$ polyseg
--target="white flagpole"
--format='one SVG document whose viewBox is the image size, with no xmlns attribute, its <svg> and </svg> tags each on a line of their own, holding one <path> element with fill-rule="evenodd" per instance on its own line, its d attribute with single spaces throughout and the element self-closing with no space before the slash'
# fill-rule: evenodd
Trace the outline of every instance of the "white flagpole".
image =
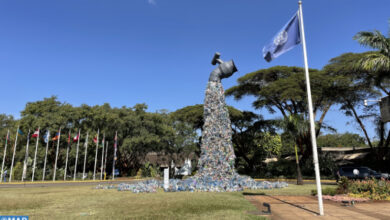
<svg viewBox="0 0 390 220">
<path fill-rule="evenodd" d="M 101 167 L 100 180 L 102 180 L 103 176 L 103 172 L 104 158 L 104 149 L 105 145 L 104 147 L 105 134 L 103 134 L 103 138 L 102 143 L 103 143 L 102 150 L 101 165 Z"/>
<path fill-rule="evenodd" d="M 66 156 L 66 160 L 64 174 L 64 181 L 66 180 L 67 168 L 68 160 L 69 150 L 71 143 L 71 132 L 69 129 L 68 140 L 67 149 Z"/>
<path fill-rule="evenodd" d="M 116 131 L 114 143 L 114 150 L 113 165 L 112 176 L 112 180 L 116 179 L 115 178 L 115 164 L 117 157 L 116 159 L 117 147 L 117 131 Z"/>
<path fill-rule="evenodd" d="M 96 141 L 97 139 L 96 145 L 95 160 L 94 169 L 93 180 L 95 180 L 96 170 L 97 160 L 98 150 L 99 136 L 99 128 L 98 130 L 97 137 Z"/>
<path fill-rule="evenodd" d="M 46 139 L 47 137 L 46 149 L 45 153 L 44 166 L 43 170 L 42 181 L 46 180 L 45 179 L 45 175 L 46 165 L 47 157 L 48 147 L 50 139 L 50 132 L 48 129 L 47 134 L 47 135 Z"/>
<path fill-rule="evenodd" d="M 324 215 L 321 184 L 320 177 L 319 165 L 317 151 L 317 147 L 315 131 L 315 127 L 312 102 L 310 82 L 308 65 L 307 56 L 305 36 L 304 29 L 303 17 L 302 8 L 302 2 L 300 1 L 298 2 L 299 6 L 299 11 L 300 27 L 302 40 L 304 60 L 305 67 L 305 71 L 307 90 L 308 103 L 309 111 L 310 125 L 312 145 L 313 156 L 313 160 L 315 171 L 317 190 L 319 210 L 320 216 Z"/>
<path fill-rule="evenodd" d="M 39 142 L 40 132 L 40 126 L 38 129 L 38 135 L 36 141 L 35 152 L 33 165 L 32 176 L 32 182 L 34 181 L 34 177 L 35 173 L 36 165 L 37 151 Z"/>
<path fill-rule="evenodd" d="M 56 175 L 57 162 L 58 156 L 59 146 L 61 134 L 61 126 L 58 133 L 59 136 L 57 140 L 57 145 L 56 152 L 55 163 L 53 177 L 53 181 L 55 181 Z"/>
<path fill-rule="evenodd" d="M 74 172 L 74 176 L 73 180 L 75 181 L 76 180 L 77 168 L 78 155 L 79 149 L 80 133 L 80 128 L 78 132 L 78 137 L 76 151 L 75 165 Z"/>
<path fill-rule="evenodd" d="M 86 162 L 87 156 L 88 140 L 88 133 L 87 131 L 86 142 L 84 143 L 85 147 L 85 152 L 84 159 L 83 174 L 82 178 L 84 181 L 85 177 Z"/>
<path fill-rule="evenodd" d="M 107 159 L 108 145 L 108 141 L 106 141 L 106 146 L 105 144 L 106 148 L 105 154 L 104 167 L 104 181 L 106 178 L 106 173 L 107 163 Z"/>
<path fill-rule="evenodd" d="M 12 180 L 13 167 L 15 154 L 17 145 L 17 141 L 18 137 L 19 125 L 17 128 L 15 142 L 14 146 L 12 159 L 11 166 L 10 174 L 9 178 L 9 182 L 13 181 Z"/>
<path fill-rule="evenodd" d="M 26 150 L 24 162 L 23 169 L 22 177 L 21 181 L 23 182 L 26 177 L 27 165 L 28 155 L 29 151 L 28 153 L 29 146 L 30 136 L 30 129 L 29 129 L 27 137 Z"/>
<path fill-rule="evenodd" d="M 7 132 L 7 136 L 6 138 L 4 151 L 2 165 L 0 178 L 0 182 L 4 181 L 3 180 L 3 175 L 5 162 L 6 154 L 7 145 L 9 137 L 9 128 Z"/>
</svg>

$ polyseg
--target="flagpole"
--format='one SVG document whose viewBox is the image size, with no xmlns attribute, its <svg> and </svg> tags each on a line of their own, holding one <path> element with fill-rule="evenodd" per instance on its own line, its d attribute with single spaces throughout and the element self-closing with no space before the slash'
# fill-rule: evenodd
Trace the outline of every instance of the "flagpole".
<svg viewBox="0 0 390 220">
<path fill-rule="evenodd" d="M 47 137 L 46 149 L 45 153 L 44 166 L 43 170 L 42 181 L 46 180 L 45 179 L 45 174 L 46 166 L 47 156 L 48 148 L 50 137 L 50 131 L 48 130 L 46 135 L 47 135 L 46 139 Z"/>
<path fill-rule="evenodd" d="M 34 181 L 34 177 L 35 173 L 36 165 L 37 151 L 39 142 L 40 132 L 40 126 L 38 129 L 38 135 L 36 141 L 35 152 L 33 165 L 32 176 L 32 182 Z"/>
<path fill-rule="evenodd" d="M 12 181 L 12 177 L 13 167 L 15 154 L 17 145 L 17 141 L 18 137 L 19 125 L 17 128 L 15 142 L 14 146 L 12 159 L 11 166 L 9 181 L 10 182 Z"/>
<path fill-rule="evenodd" d="M 107 163 L 107 159 L 108 145 L 108 141 L 106 141 L 106 146 L 105 144 L 106 148 L 105 154 L 104 167 L 104 181 L 106 178 L 106 173 Z"/>
<path fill-rule="evenodd" d="M 71 139 L 70 141 L 71 137 L 71 130 L 69 130 L 68 137 L 68 142 L 66 156 L 66 160 L 64 174 L 64 181 L 66 180 L 67 168 L 68 160 L 69 150 L 71 143 Z"/>
<path fill-rule="evenodd" d="M 99 136 L 99 128 L 98 130 L 97 137 L 96 141 L 97 139 L 96 145 L 95 160 L 94 169 L 93 180 L 95 180 L 96 169 L 97 161 L 98 150 Z"/>
<path fill-rule="evenodd" d="M 85 147 L 85 151 L 84 160 L 83 173 L 82 180 L 86 179 L 85 178 L 85 176 L 86 162 L 87 156 L 88 140 L 88 133 L 87 131 L 86 142 L 84 143 Z"/>
<path fill-rule="evenodd" d="M 112 180 L 116 179 L 115 178 L 115 164 L 117 157 L 116 159 L 117 147 L 117 131 L 116 131 L 114 143 L 114 150 L 113 165 L 112 176 Z"/>
<path fill-rule="evenodd" d="M 76 180 L 77 168 L 78 156 L 79 148 L 80 134 L 80 130 L 79 128 L 77 139 L 78 137 L 76 151 L 75 165 L 74 172 L 74 176 L 73 180 L 75 181 Z"/>
<path fill-rule="evenodd" d="M 29 143 L 30 139 L 30 129 L 29 129 L 27 137 L 26 150 L 24 162 L 23 167 L 22 177 L 21 181 L 23 182 L 26 177 L 27 164 L 28 156 Z"/>
<path fill-rule="evenodd" d="M 103 176 L 103 171 L 104 157 L 104 149 L 105 145 L 104 147 L 105 134 L 103 134 L 103 140 L 102 141 L 103 145 L 102 152 L 101 165 L 101 169 L 100 180 L 102 180 Z"/>
<path fill-rule="evenodd" d="M 53 181 L 55 181 L 56 175 L 57 162 L 59 150 L 59 146 L 61 134 L 61 126 L 59 129 L 57 142 L 56 155 L 55 160 L 55 164 L 53 176 Z"/>
<path fill-rule="evenodd" d="M 0 178 L 0 182 L 4 181 L 3 180 L 3 175 L 5 162 L 6 154 L 7 145 L 9 137 L 9 128 L 7 132 L 7 136 L 6 138 L 4 151 L 2 165 Z"/>
<path fill-rule="evenodd" d="M 305 69 L 306 83 L 307 89 L 307 93 L 309 112 L 310 123 L 311 137 L 312 142 L 313 160 L 315 171 L 317 190 L 319 210 L 320 215 L 323 216 L 324 214 L 322 195 L 322 191 L 321 187 L 319 167 L 316 138 L 315 131 L 315 127 L 312 102 L 310 82 L 308 65 L 306 45 L 305 37 L 303 20 L 302 5 L 302 1 L 298 1 L 299 9 L 300 27 L 301 33 L 303 50 Z"/>
</svg>

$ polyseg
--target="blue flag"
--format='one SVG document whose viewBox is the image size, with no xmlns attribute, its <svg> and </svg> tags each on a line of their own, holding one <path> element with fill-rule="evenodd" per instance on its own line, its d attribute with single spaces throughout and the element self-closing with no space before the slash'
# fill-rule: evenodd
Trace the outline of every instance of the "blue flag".
<svg viewBox="0 0 390 220">
<path fill-rule="evenodd" d="M 18 129 L 18 133 L 21 135 L 23 135 L 25 134 L 21 131 L 23 130 Z"/>
<path fill-rule="evenodd" d="M 46 143 L 50 140 L 49 139 L 50 134 L 48 130 L 44 136 L 43 136 L 45 144 Z"/>
<path fill-rule="evenodd" d="M 301 42 L 299 23 L 299 13 L 297 12 L 290 20 L 275 36 L 270 43 L 263 47 L 263 56 L 266 61 L 269 62 L 276 58 L 282 54 L 288 51 L 294 47 Z"/>
</svg>

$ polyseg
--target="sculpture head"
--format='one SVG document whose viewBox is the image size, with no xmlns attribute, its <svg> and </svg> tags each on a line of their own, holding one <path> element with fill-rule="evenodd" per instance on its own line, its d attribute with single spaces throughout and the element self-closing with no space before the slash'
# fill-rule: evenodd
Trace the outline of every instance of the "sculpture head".
<svg viewBox="0 0 390 220">
<path fill-rule="evenodd" d="M 209 81 L 212 81 L 219 82 L 221 79 L 230 77 L 232 75 L 237 71 L 237 69 L 233 61 L 234 60 L 226 61 L 228 62 L 224 62 L 220 59 L 220 55 L 217 51 L 214 56 L 211 63 L 213 64 L 211 65 L 217 65 L 215 64 L 219 63 L 219 66 L 211 72 L 210 76 Z"/>
</svg>

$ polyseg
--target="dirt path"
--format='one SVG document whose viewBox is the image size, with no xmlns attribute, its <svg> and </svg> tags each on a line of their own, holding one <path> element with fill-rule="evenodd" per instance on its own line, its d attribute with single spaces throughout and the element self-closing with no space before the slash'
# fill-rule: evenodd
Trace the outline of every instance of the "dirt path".
<svg viewBox="0 0 390 220">
<path fill-rule="evenodd" d="M 266 209 L 263 205 L 264 202 L 271 204 L 271 214 L 267 216 L 273 220 L 284 219 L 282 220 L 311 219 L 349 219 L 353 220 L 360 219 L 374 220 L 381 219 L 390 219 L 390 202 L 386 201 L 373 201 L 355 204 L 354 206 L 344 206 L 336 202 L 324 200 L 324 208 L 325 216 L 318 216 L 318 207 L 317 198 L 312 196 L 258 196 L 244 196 L 261 211 Z"/>
</svg>

